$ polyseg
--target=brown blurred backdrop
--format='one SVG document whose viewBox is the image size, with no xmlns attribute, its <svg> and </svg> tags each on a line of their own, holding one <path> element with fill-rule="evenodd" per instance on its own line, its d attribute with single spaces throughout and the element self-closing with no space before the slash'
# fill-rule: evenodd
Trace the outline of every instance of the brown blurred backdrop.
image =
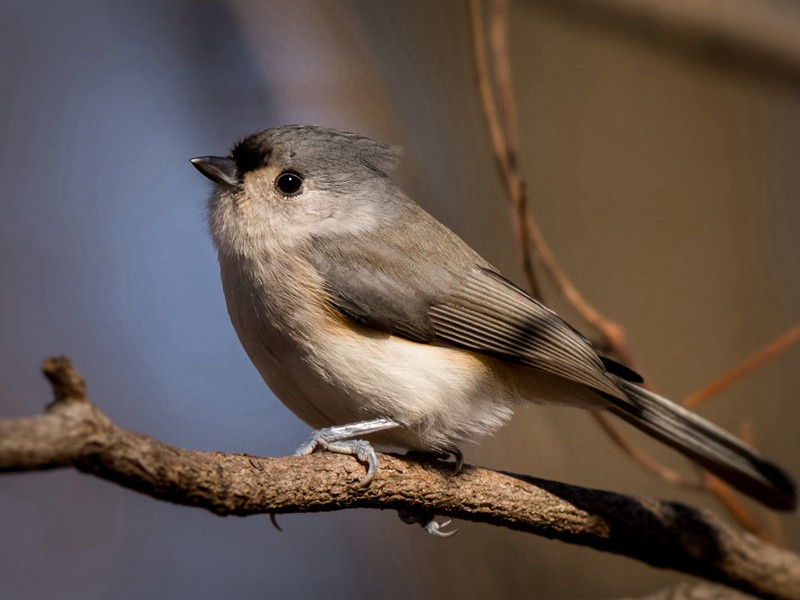
<svg viewBox="0 0 800 600">
<path fill-rule="evenodd" d="M 36 413 L 49 398 L 36 369 L 45 355 L 68 352 L 87 378 L 94 401 L 120 424 L 185 447 L 278 455 L 292 452 L 307 431 L 265 388 L 236 341 L 226 315 L 202 213 L 207 186 L 186 162 L 190 156 L 221 153 L 237 138 L 256 129 L 290 123 L 314 123 L 351 130 L 405 146 L 407 158 L 395 178 L 410 195 L 517 282 L 522 282 L 502 188 L 494 167 L 473 76 L 465 3 L 458 1 L 319 1 L 25 2 L 14 0 L 0 4 L 0 179 L 4 188 L 0 226 L 0 417 Z M 800 87 L 789 71 L 706 53 L 690 43 L 585 11 L 581 2 L 512 1 L 510 40 L 521 136 L 520 171 L 530 184 L 530 206 L 561 263 L 590 303 L 625 327 L 638 364 L 662 393 L 679 400 L 800 320 L 800 168 Z M 225 519 L 165 504 L 72 472 L 4 476 L 0 482 L 0 581 L 9 598 L 273 597 L 392 598 L 614 598 L 640 595 L 687 578 L 626 559 L 495 528 L 458 522 L 459 535 L 444 542 L 400 523 L 394 514 L 364 511 L 279 517 L 284 533 L 275 532 L 263 518 Z M 629 493 L 651 495 L 717 508 L 712 499 L 660 483 L 629 461 L 584 414 L 573 410 L 526 407 L 494 438 L 464 449 L 471 463 Z M 798 346 L 701 408 L 701 413 L 733 431 L 751 422 L 759 449 L 800 477 L 800 350 Z M 770 1 L 756 13 L 800 34 L 800 10 L 794 2 Z M 692 468 L 659 446 L 632 434 L 642 446 L 688 474 Z M 798 516 L 780 519 L 789 548 L 800 549 Z M 580 329 L 585 326 L 548 286 L 544 296 Z M 728 11 L 755 10 L 739 1 L 727 3 Z"/>
</svg>

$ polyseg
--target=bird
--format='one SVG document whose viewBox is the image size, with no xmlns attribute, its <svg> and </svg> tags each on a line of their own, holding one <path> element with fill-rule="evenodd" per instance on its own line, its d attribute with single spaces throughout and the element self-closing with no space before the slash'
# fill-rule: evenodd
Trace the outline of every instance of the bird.
<svg viewBox="0 0 800 600">
<path fill-rule="evenodd" d="M 290 125 L 259 131 L 237 142 L 226 156 L 200 156 L 190 162 L 213 183 L 208 205 L 209 230 L 217 252 L 222 285 L 230 320 L 246 353 L 274 395 L 313 430 L 296 454 L 325 450 L 352 455 L 368 467 L 362 483 L 367 485 L 379 467 L 373 444 L 448 455 L 461 461 L 460 443 L 494 432 L 524 403 L 557 404 L 610 413 L 668 445 L 739 490 L 774 510 L 796 510 L 797 492 L 794 479 L 735 436 L 681 406 L 644 388 L 641 375 L 598 351 L 588 339 L 549 308 L 507 278 L 391 181 L 390 174 L 402 157 L 402 149 L 364 136 L 313 125 Z"/>
</svg>

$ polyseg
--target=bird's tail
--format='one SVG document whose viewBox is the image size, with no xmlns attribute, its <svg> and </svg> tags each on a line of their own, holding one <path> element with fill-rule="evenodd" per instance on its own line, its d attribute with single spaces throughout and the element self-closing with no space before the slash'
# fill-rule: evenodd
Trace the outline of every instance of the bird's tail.
<svg viewBox="0 0 800 600">
<path fill-rule="evenodd" d="M 631 400 L 631 404 L 621 401 L 615 402 L 610 411 L 639 429 L 672 447 L 740 491 L 776 510 L 795 510 L 797 506 L 797 491 L 795 482 L 779 468 L 766 460 L 734 436 L 695 414 L 672 402 L 623 379 L 615 377 L 616 382 L 626 393 Z"/>
</svg>

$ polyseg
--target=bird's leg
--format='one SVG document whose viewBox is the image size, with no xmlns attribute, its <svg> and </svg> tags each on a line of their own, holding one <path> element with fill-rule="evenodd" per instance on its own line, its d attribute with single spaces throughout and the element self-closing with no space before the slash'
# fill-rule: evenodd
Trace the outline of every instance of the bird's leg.
<svg viewBox="0 0 800 600">
<path fill-rule="evenodd" d="M 294 453 L 298 456 L 307 455 L 317 451 L 329 451 L 354 456 L 363 464 L 367 465 L 367 473 L 360 483 L 365 486 L 370 483 L 378 467 L 376 454 L 370 443 L 365 440 L 359 440 L 347 439 L 357 436 L 366 435 L 401 426 L 396 422 L 386 418 L 377 418 L 353 423 L 325 428 L 313 431 L 303 444 Z"/>
</svg>

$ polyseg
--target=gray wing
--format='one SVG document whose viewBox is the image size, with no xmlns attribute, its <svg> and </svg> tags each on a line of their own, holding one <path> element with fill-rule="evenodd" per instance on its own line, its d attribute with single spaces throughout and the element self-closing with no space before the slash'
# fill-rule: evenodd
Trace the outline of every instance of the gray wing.
<svg viewBox="0 0 800 600">
<path fill-rule="evenodd" d="M 497 273 L 459 238 L 425 213 L 423 218 L 414 220 L 403 233 L 379 229 L 372 233 L 333 240 L 317 239 L 308 257 L 322 277 L 331 302 L 343 314 L 371 328 L 422 343 L 443 343 L 498 357 L 558 375 L 616 397 L 626 397 L 605 373 L 610 371 L 632 380 L 641 379 L 634 372 L 596 353 L 586 339 L 554 313 Z"/>
</svg>

